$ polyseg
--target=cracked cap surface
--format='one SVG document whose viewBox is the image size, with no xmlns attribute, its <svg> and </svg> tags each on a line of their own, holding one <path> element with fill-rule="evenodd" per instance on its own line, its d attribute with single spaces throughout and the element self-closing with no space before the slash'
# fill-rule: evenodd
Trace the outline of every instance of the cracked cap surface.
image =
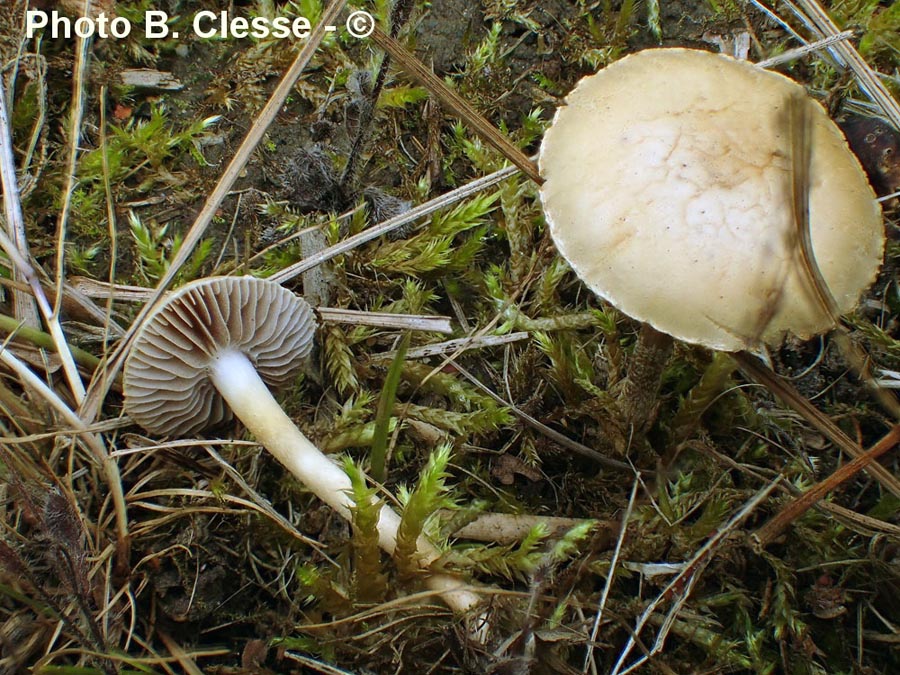
<svg viewBox="0 0 900 675">
<path fill-rule="evenodd" d="M 836 125 L 800 85 L 781 75 L 724 56 L 688 49 L 651 49 L 633 54 L 582 80 L 558 111 L 541 145 L 539 164 L 545 182 L 540 190 L 544 212 L 559 251 L 591 289 L 630 316 L 682 340 L 728 351 L 757 348 L 760 343 L 777 344 L 787 332 L 806 338 L 832 328 L 831 319 L 816 300 L 800 259 L 792 203 L 792 160 L 788 109 L 794 96 L 808 106 L 811 144 L 809 195 L 810 236 L 815 259 L 841 313 L 854 309 L 863 290 L 874 280 L 882 259 L 885 239 L 879 205 L 863 171 Z"/>
</svg>

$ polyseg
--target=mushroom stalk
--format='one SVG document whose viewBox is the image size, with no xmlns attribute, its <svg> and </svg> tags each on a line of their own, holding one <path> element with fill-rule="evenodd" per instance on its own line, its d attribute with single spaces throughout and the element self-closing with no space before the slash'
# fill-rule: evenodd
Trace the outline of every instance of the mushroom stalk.
<svg viewBox="0 0 900 675">
<path fill-rule="evenodd" d="M 312 444 L 283 411 L 245 354 L 235 349 L 225 349 L 210 362 L 210 380 L 235 414 L 271 454 L 318 497 L 345 519 L 351 520 L 351 510 L 354 506 L 351 481 L 344 470 Z M 426 580 L 427 587 L 440 593 L 446 603 L 455 611 L 466 612 L 480 601 L 478 594 L 465 589 L 465 585 L 459 578 L 445 574 L 430 574 Z M 389 505 L 382 505 L 377 526 L 380 546 L 392 556 L 395 550 L 401 518 Z M 423 568 L 440 556 L 438 550 L 421 536 L 416 544 Z"/>
</svg>

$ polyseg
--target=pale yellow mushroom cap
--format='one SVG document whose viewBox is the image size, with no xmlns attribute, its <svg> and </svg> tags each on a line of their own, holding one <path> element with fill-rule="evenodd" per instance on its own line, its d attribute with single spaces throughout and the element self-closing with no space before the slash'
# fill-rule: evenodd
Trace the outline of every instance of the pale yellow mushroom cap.
<svg viewBox="0 0 900 675">
<path fill-rule="evenodd" d="M 883 255 L 884 233 L 879 205 L 862 169 L 839 130 L 818 103 L 808 98 L 800 85 L 783 76 L 728 57 L 686 49 L 650 49 L 627 57 L 582 80 L 559 110 L 541 145 L 539 164 L 545 182 L 540 190 L 545 214 L 558 249 L 587 285 L 622 311 L 682 340 L 728 351 L 779 343 L 787 332 L 805 338 L 833 328 L 831 319 L 816 298 L 800 260 L 791 195 L 792 162 L 788 102 L 799 94 L 809 107 L 811 142 L 809 204 L 810 237 L 816 261 L 841 313 L 851 311 L 877 274 Z"/>
</svg>

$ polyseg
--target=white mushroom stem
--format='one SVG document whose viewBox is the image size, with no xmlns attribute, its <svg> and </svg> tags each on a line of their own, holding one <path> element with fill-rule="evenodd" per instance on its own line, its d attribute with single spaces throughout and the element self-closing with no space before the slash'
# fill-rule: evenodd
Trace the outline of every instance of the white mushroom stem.
<svg viewBox="0 0 900 675">
<path fill-rule="evenodd" d="M 282 410 L 248 358 L 238 350 L 224 350 L 212 360 L 210 367 L 211 381 L 235 414 L 253 434 L 260 443 L 300 481 L 344 518 L 349 520 L 354 506 L 351 480 L 343 469 L 311 443 Z M 482 600 L 477 594 L 467 589 L 464 580 L 451 575 L 437 573 L 428 575 L 426 582 L 429 589 L 439 592 L 444 601 L 455 611 L 466 613 Z M 382 505 L 377 526 L 380 546 L 392 556 L 395 550 L 401 518 L 389 505 Z M 440 555 L 437 549 L 422 536 L 416 543 L 422 566 L 426 567 Z"/>
</svg>

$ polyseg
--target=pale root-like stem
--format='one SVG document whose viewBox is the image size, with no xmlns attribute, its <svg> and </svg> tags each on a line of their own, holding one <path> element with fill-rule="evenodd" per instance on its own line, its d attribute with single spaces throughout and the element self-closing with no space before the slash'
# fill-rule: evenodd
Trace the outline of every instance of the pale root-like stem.
<svg viewBox="0 0 900 675">
<path fill-rule="evenodd" d="M 283 411 L 266 386 L 247 357 L 237 350 L 226 350 L 219 354 L 212 362 L 210 376 L 213 384 L 237 416 L 267 450 L 301 482 L 345 519 L 351 519 L 351 510 L 354 506 L 351 480 L 344 470 L 309 441 Z M 426 586 L 438 593 L 451 608 L 459 612 L 469 611 L 481 601 L 479 595 L 468 589 L 462 579 L 448 574 L 436 573 L 427 575 Z M 389 505 L 382 505 L 378 523 L 379 545 L 392 556 L 395 550 L 401 518 Z M 438 550 L 424 538 L 420 537 L 417 546 L 422 566 L 426 567 L 440 556 Z"/>
</svg>

